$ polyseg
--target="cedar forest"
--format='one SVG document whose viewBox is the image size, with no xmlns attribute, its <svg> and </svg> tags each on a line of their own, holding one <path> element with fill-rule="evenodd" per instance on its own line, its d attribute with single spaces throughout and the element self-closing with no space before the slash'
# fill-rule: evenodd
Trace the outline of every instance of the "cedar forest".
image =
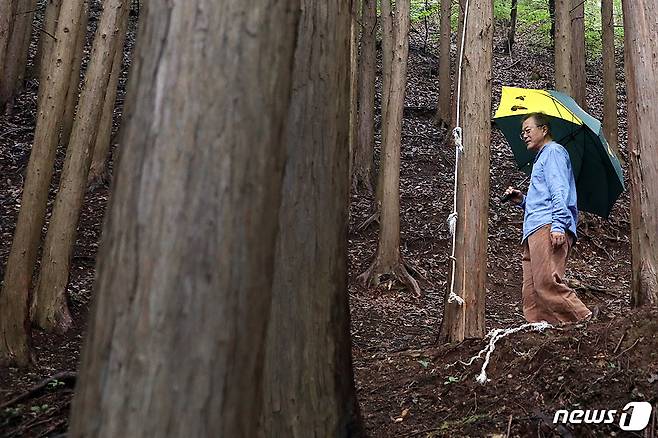
<svg viewBox="0 0 658 438">
<path fill-rule="evenodd" d="M 658 436 L 658 145 L 652 133 L 658 131 L 658 9 L 656 0 L 285 0 L 274 2 L 247 0 L 1 0 L 0 17 L 0 437 L 527 437 Z M 522 309 L 521 234 L 524 212 L 501 199 L 508 185 L 528 190 L 528 181 L 495 114 L 505 87 L 561 91 L 595 119 L 625 187 L 606 218 L 581 210 L 563 282 L 595 313 L 590 320 L 567 324 L 526 323 Z"/>
</svg>

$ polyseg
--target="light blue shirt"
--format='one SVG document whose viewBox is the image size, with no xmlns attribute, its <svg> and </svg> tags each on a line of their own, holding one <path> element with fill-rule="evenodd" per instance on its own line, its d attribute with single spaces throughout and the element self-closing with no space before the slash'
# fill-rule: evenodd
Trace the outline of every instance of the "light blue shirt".
<svg viewBox="0 0 658 438">
<path fill-rule="evenodd" d="M 522 242 L 536 230 L 547 224 L 551 224 L 551 232 L 561 232 L 570 231 L 575 239 L 578 214 L 577 205 L 577 195 L 574 177 L 568 151 L 561 145 L 553 141 L 543 146 L 537 154 L 534 161 L 528 192 L 520 206 L 524 208 L 523 237 Z"/>
</svg>

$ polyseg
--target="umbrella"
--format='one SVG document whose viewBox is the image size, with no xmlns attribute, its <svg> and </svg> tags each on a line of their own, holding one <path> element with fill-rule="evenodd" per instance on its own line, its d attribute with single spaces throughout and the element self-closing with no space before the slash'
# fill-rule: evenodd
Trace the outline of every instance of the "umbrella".
<svg viewBox="0 0 658 438">
<path fill-rule="evenodd" d="M 510 87 L 503 87 L 500 104 L 494 117 L 495 123 L 502 131 L 511 147 L 520 169 L 530 175 L 535 153 L 527 150 L 526 145 L 519 136 L 523 116 L 532 113 L 542 113 L 549 117 L 553 139 L 564 146 L 569 153 L 576 184 L 579 210 L 590 212 L 607 218 L 616 200 L 624 189 L 623 174 L 619 161 L 612 151 L 603 134 L 601 123 L 578 106 L 571 97 L 563 93 L 551 90 L 541 90 Z"/>
</svg>

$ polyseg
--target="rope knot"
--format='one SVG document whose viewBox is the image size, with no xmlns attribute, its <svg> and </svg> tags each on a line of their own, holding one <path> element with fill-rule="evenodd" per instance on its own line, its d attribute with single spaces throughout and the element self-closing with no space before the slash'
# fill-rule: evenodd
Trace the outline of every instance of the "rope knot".
<svg viewBox="0 0 658 438">
<path fill-rule="evenodd" d="M 448 217 L 447 221 L 451 235 L 455 235 L 457 219 L 458 219 L 458 213 L 454 210 Z"/>
</svg>

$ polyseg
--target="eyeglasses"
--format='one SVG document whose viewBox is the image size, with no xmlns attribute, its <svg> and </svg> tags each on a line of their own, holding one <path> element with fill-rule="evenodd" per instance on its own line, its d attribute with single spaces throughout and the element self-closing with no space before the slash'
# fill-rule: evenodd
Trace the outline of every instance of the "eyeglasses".
<svg viewBox="0 0 658 438">
<path fill-rule="evenodd" d="M 530 133 L 532 129 L 544 126 L 547 126 L 543 124 L 542 125 L 538 125 L 526 128 L 521 130 L 519 137 L 523 140 L 525 140 L 525 138 L 524 137 Z"/>
</svg>

